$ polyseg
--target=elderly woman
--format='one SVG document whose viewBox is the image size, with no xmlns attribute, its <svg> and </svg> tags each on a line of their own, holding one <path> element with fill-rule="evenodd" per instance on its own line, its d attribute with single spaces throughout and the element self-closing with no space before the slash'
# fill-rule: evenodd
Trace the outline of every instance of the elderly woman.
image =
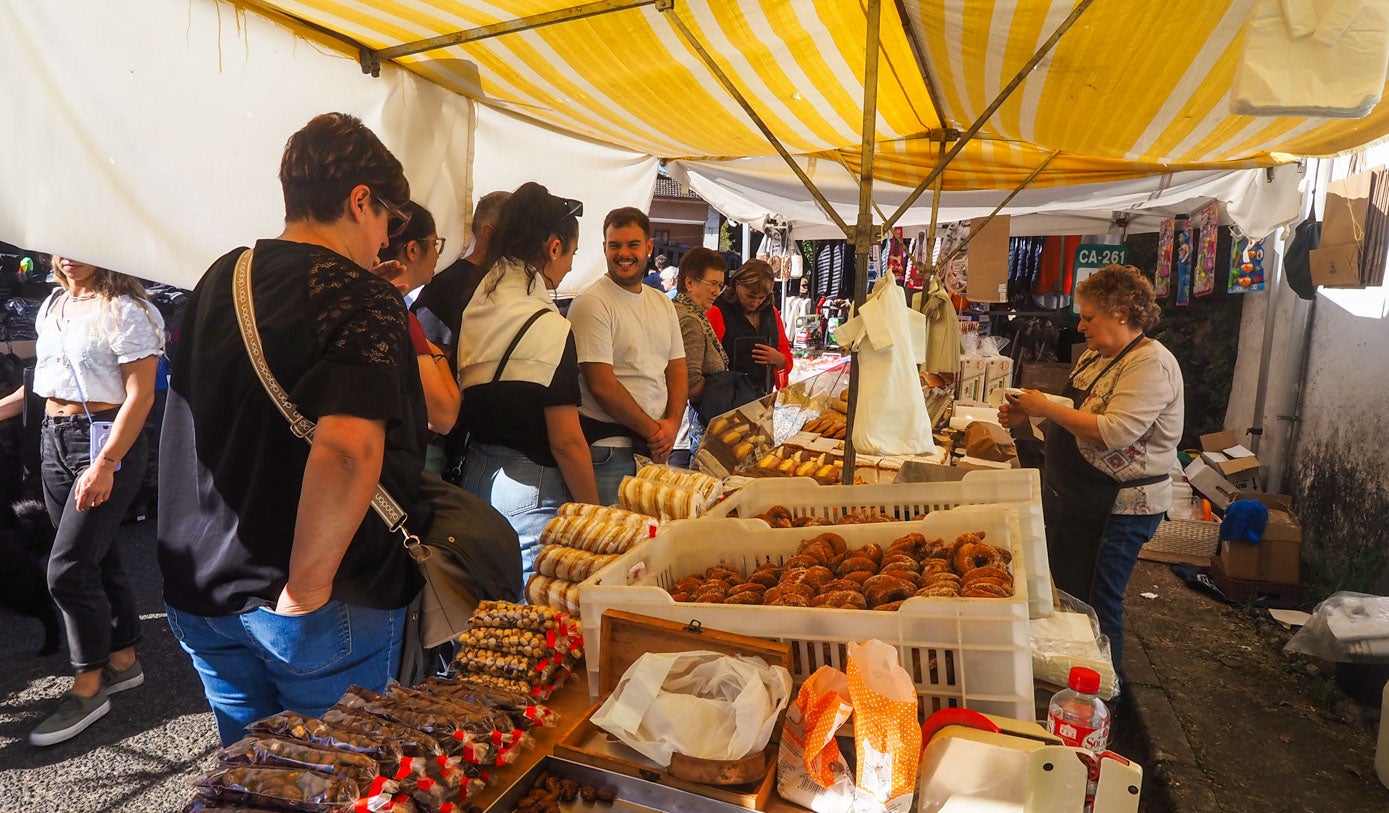
<svg viewBox="0 0 1389 813">
<path fill-rule="evenodd" d="M 720 252 L 701 247 L 690 250 L 682 257 L 676 278 L 674 302 L 685 348 L 689 402 L 671 456 L 672 465 L 687 466 L 702 437 L 702 428 L 693 407 L 700 403 L 707 375 L 728 370 L 727 353 L 705 314 L 710 309 L 725 283 L 726 261 Z"/>
<path fill-rule="evenodd" d="M 1094 606 L 1102 632 L 1109 636 L 1115 668 L 1122 667 L 1123 595 L 1141 547 L 1150 540 L 1171 503 L 1170 472 L 1174 466 L 1184 418 L 1184 386 L 1181 372 L 1173 353 L 1144 333 L 1156 324 L 1160 313 L 1150 282 L 1132 266 L 1108 265 L 1077 285 L 1075 294 L 1080 314 L 1079 328 L 1088 344 L 1062 394 L 1073 401 L 1075 409 L 1051 400 L 1039 391 L 1026 389 L 999 408 L 1001 420 L 1026 442 L 1031 442 L 1030 416 L 1045 419 L 1043 502 L 1050 562 L 1056 586 Z"/>
<path fill-rule="evenodd" d="M 426 516 L 418 496 L 427 432 L 426 406 L 402 297 L 390 283 L 370 272 L 393 230 L 406 227 L 410 188 L 400 163 L 361 121 L 348 114 L 320 114 L 287 140 L 279 172 L 286 207 L 283 232 L 256 242 L 249 259 L 253 314 L 272 373 L 316 429 L 311 447 L 299 440 L 265 391 L 241 338 L 232 276 L 247 250 L 237 247 L 213 263 L 189 298 L 173 366 L 160 458 L 158 550 L 168 622 L 203 682 L 224 745 L 243 737 L 245 724 L 285 708 L 316 717 L 355 683 L 380 692 L 399 669 L 407 609 L 423 582 L 397 535 L 368 510 L 379 480 L 414 519 Z"/>
<path fill-rule="evenodd" d="M 774 271 L 766 261 L 753 259 L 746 262 L 731 277 L 731 284 L 716 300 L 706 314 L 715 333 L 720 339 L 729 359 L 729 368 L 747 374 L 762 396 L 787 385 L 792 364 L 789 342 L 782 327 L 780 315 L 772 303 Z"/>
</svg>

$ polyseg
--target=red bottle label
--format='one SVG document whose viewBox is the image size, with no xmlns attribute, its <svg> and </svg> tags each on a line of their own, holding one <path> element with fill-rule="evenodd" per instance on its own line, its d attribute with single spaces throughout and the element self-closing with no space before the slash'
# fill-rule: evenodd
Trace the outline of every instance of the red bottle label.
<svg viewBox="0 0 1389 813">
<path fill-rule="evenodd" d="M 1090 728 L 1063 721 L 1054 715 L 1049 715 L 1047 727 L 1049 732 L 1061 738 L 1067 746 L 1079 747 L 1092 752 L 1101 752 L 1106 748 L 1109 732 L 1108 720 L 1104 720 L 1098 728 Z"/>
</svg>

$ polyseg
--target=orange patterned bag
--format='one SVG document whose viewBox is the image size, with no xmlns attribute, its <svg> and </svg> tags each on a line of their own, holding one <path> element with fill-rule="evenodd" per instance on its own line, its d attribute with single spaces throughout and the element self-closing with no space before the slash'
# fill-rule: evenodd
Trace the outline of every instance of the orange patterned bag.
<svg viewBox="0 0 1389 813">
<path fill-rule="evenodd" d="M 848 813 L 853 803 L 853 781 L 844 758 L 834 737 L 835 732 L 851 715 L 853 708 L 849 703 L 848 678 L 844 673 L 829 666 L 822 666 L 807 679 L 787 711 L 781 737 L 778 764 L 778 791 L 782 798 L 819 813 Z"/>
<path fill-rule="evenodd" d="M 854 812 L 873 813 L 905 813 L 911 809 L 913 794 L 922 748 L 922 736 L 917 714 L 918 702 L 916 691 L 910 677 L 900 665 L 896 647 L 872 639 L 863 644 L 848 644 L 848 689 L 855 713 L 854 725 L 857 760 L 857 783 Z"/>
</svg>

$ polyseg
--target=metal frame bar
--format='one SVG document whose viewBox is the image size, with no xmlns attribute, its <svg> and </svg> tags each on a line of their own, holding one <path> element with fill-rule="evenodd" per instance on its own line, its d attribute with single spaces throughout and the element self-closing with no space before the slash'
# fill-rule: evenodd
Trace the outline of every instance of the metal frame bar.
<svg viewBox="0 0 1389 813">
<path fill-rule="evenodd" d="M 454 46 L 511 33 L 519 32 L 604 14 L 655 5 L 662 12 L 674 6 L 674 0 L 596 0 L 577 6 L 481 26 L 427 39 L 376 50 L 360 48 L 359 59 L 363 73 L 379 76 L 381 63 L 401 57 Z"/>
<path fill-rule="evenodd" d="M 668 17 L 676 31 L 692 47 L 708 69 L 735 100 L 814 198 L 820 207 L 849 238 L 853 231 L 804 171 L 728 76 L 718 65 L 712 56 L 677 15 L 671 12 Z M 660 10 L 673 12 L 673 0 L 669 0 L 672 8 Z"/>
<path fill-rule="evenodd" d="M 941 261 L 940 266 L 946 265 L 964 250 L 973 237 L 998 215 L 1006 205 L 1010 202 L 1024 189 L 1060 154 L 1060 150 L 1054 151 L 1029 174 L 1025 179 L 997 204 L 993 211 L 976 226 L 971 221 L 970 233 L 965 239 L 952 249 L 951 253 Z"/>
<path fill-rule="evenodd" d="M 888 221 L 883 224 L 883 228 L 889 228 L 906 213 L 925 190 L 933 184 L 936 179 L 999 108 L 1023 82 L 1060 39 L 1092 4 L 1095 0 L 1080 0 L 1068 16 L 1039 48 L 973 123 L 936 166 L 907 197 Z"/>
<path fill-rule="evenodd" d="M 871 246 L 875 241 L 872 193 L 874 164 L 876 153 L 876 131 L 882 0 L 867 0 L 863 114 L 861 134 L 860 186 L 858 219 L 852 236 L 856 257 L 854 280 L 854 308 L 856 313 L 866 301 L 868 264 Z M 850 409 L 847 417 L 842 483 L 853 484 L 856 464 L 856 450 L 853 442 L 860 383 L 860 374 L 856 351 L 851 353 L 849 396 Z"/>
<path fill-rule="evenodd" d="M 918 39 L 916 30 L 911 26 L 905 0 L 895 0 L 898 15 L 908 42 L 918 67 L 927 87 L 928 95 L 939 125 L 942 129 L 949 128 L 949 122 L 945 113 L 943 95 L 927 56 L 927 49 Z"/>
</svg>

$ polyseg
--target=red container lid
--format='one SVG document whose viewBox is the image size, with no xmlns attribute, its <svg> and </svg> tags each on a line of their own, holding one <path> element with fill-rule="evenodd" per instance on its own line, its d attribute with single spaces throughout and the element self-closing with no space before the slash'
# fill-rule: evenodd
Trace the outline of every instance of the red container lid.
<svg viewBox="0 0 1389 813">
<path fill-rule="evenodd" d="M 1092 669 L 1086 667 L 1076 666 L 1070 670 L 1068 678 L 1068 686 L 1075 691 L 1086 694 L 1097 694 L 1101 679 L 1099 673 Z"/>
</svg>

